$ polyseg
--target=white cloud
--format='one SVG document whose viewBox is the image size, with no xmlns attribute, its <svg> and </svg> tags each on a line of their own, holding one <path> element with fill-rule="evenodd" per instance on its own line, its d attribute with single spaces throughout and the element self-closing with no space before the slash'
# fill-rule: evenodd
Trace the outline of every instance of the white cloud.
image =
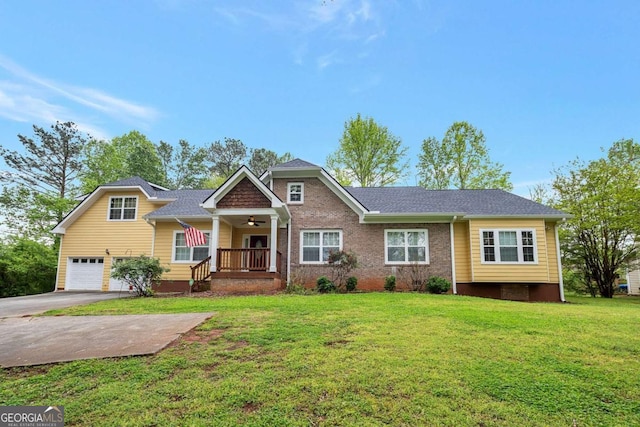
<svg viewBox="0 0 640 427">
<path fill-rule="evenodd" d="M 353 51 L 374 42 L 385 34 L 377 9 L 379 5 L 369 0 L 302 0 L 286 6 L 277 7 L 272 3 L 258 3 L 253 7 L 221 6 L 214 8 L 215 13 L 234 26 L 254 29 L 263 27 L 268 31 L 276 32 L 292 41 L 291 56 L 294 63 L 298 65 L 304 64 L 307 57 L 316 58 L 316 65 L 321 69 L 335 63 L 326 55 L 322 55 L 320 51 L 334 50 L 334 54 L 344 58 L 358 58 L 358 53 Z"/>
<path fill-rule="evenodd" d="M 52 123 L 56 121 L 72 121 L 77 124 L 78 128 L 98 138 L 106 138 L 106 132 L 86 118 L 89 111 L 98 112 L 118 121 L 143 125 L 158 119 L 160 114 L 156 109 L 112 96 L 96 88 L 80 87 L 55 81 L 37 75 L 16 64 L 8 58 L 0 55 L 0 69 L 4 69 L 8 75 L 8 80 L 0 80 L 0 115 L 10 120 L 24 122 L 43 122 Z"/>
<path fill-rule="evenodd" d="M 328 54 L 318 57 L 316 61 L 317 65 L 320 70 L 324 69 L 335 63 L 339 62 L 336 57 L 336 53 L 335 51 Z"/>
</svg>

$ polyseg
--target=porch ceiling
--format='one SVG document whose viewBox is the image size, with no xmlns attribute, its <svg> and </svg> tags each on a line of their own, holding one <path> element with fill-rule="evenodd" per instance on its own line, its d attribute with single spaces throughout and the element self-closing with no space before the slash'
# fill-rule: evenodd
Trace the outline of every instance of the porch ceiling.
<svg viewBox="0 0 640 427">
<path fill-rule="evenodd" d="M 271 225 L 271 221 L 270 216 L 266 215 L 254 215 L 247 213 L 249 214 L 220 215 L 220 218 L 224 221 L 230 224 L 236 228 L 250 228 L 258 230 L 260 229 L 269 230 Z M 251 226 L 246 223 L 251 215 L 256 222 L 257 226 Z"/>
</svg>

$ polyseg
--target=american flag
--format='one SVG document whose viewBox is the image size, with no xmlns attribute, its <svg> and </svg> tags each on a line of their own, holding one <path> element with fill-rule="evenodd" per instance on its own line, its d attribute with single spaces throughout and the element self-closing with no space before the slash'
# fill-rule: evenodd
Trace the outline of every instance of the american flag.
<svg viewBox="0 0 640 427">
<path fill-rule="evenodd" d="M 180 220 L 176 219 L 180 224 L 183 228 L 185 233 L 185 239 L 187 247 L 193 247 L 198 246 L 205 245 L 207 241 L 207 237 L 204 233 L 192 226 Z"/>
</svg>

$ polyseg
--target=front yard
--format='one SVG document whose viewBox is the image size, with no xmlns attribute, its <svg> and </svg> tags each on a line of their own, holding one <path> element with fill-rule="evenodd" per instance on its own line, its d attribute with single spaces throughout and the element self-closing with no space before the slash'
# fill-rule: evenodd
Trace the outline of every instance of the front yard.
<svg viewBox="0 0 640 427">
<path fill-rule="evenodd" d="M 155 356 L 83 361 L 0 371 L 0 405 L 65 405 L 65 425 L 160 426 L 178 425 L 323 426 L 374 425 L 485 426 L 571 426 L 640 425 L 640 299 L 622 298 L 612 300 L 573 298 L 571 304 L 522 303 L 445 295 L 369 293 L 344 295 L 205 298 L 165 298 L 115 300 L 60 311 L 66 314 L 133 314 L 202 311 L 218 313 L 210 321 Z"/>
</svg>

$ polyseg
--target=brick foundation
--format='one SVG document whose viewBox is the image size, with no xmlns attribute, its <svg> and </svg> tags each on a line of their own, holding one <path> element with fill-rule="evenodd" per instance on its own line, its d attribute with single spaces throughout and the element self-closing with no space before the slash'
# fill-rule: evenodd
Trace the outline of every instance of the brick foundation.
<svg viewBox="0 0 640 427">
<path fill-rule="evenodd" d="M 559 288 L 559 284 L 512 284 L 490 283 L 457 283 L 457 291 L 459 295 L 473 296 L 497 299 L 534 302 L 560 302 Z"/>
<path fill-rule="evenodd" d="M 283 285 L 280 278 L 223 278 L 217 279 L 213 278 L 211 282 L 211 291 L 216 293 L 229 294 L 267 294 L 277 292 L 283 290 Z"/>
</svg>

